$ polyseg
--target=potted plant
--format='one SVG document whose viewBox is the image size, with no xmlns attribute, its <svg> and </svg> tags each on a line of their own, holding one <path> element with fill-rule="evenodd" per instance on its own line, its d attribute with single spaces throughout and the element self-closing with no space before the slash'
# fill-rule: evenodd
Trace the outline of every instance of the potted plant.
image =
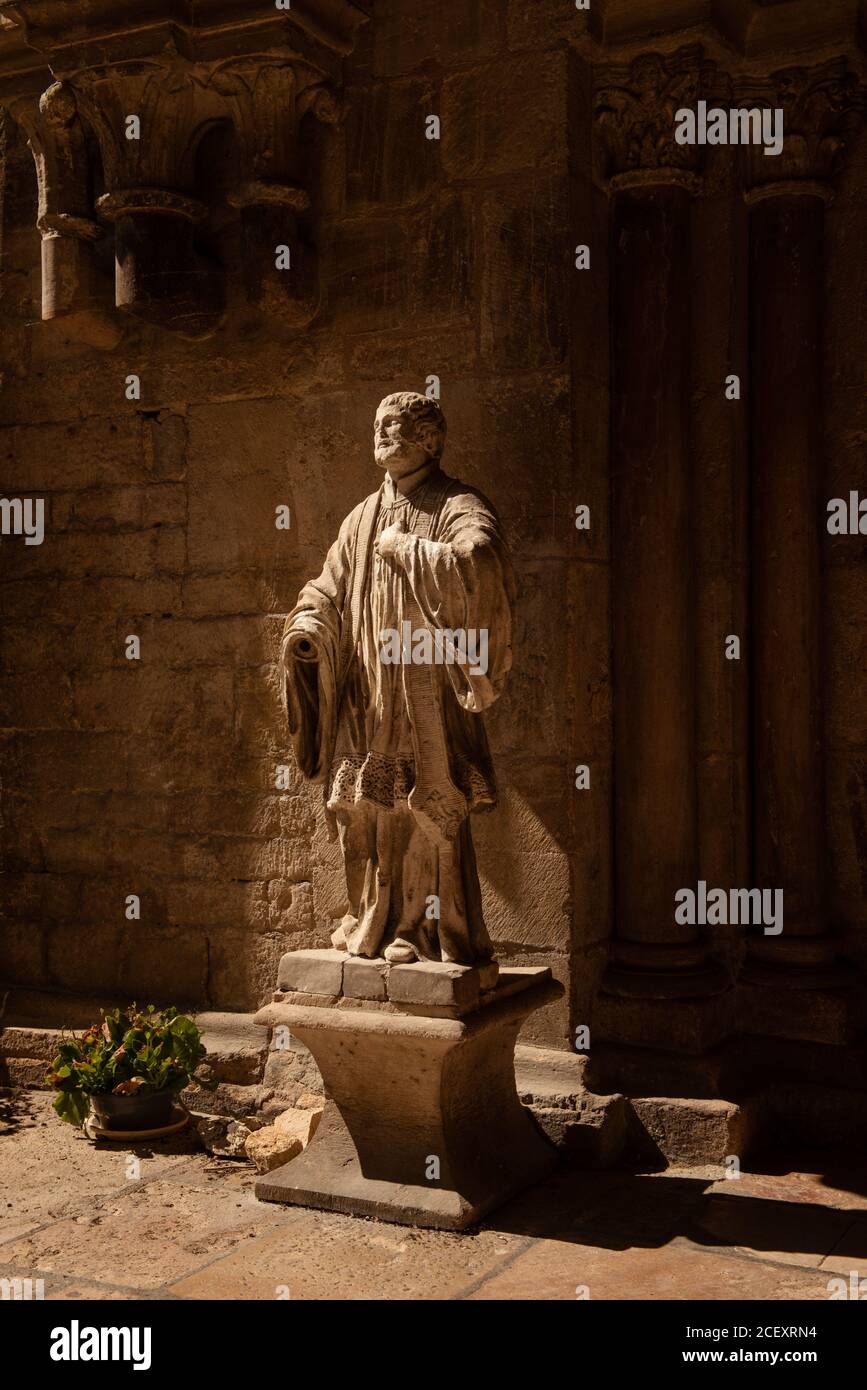
<svg viewBox="0 0 867 1390">
<path fill-rule="evenodd" d="M 134 1003 L 126 1010 L 102 1011 L 102 1021 L 92 1025 L 83 1034 L 63 1040 L 45 1082 L 59 1093 L 53 1106 L 62 1120 L 83 1128 L 91 1112 L 99 1128 L 126 1131 L 154 1129 L 171 1124 L 173 1099 L 189 1082 L 206 1053 L 197 1024 L 171 1006 L 158 1013 L 152 1005 L 140 1012 Z"/>
</svg>

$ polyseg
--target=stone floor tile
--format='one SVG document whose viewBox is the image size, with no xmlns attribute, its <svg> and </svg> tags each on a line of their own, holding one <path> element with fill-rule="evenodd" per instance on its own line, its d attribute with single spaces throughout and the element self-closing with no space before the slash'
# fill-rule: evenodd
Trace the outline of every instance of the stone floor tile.
<svg viewBox="0 0 867 1390">
<path fill-rule="evenodd" d="M 184 1298 L 213 1299 L 372 1300 L 425 1300 L 459 1298 L 465 1288 L 471 1287 L 529 1245 L 528 1239 L 495 1231 L 482 1231 L 469 1236 L 458 1233 L 424 1231 L 330 1213 L 313 1212 L 298 1208 L 287 1223 L 170 1286 L 173 1295 Z"/>
<path fill-rule="evenodd" d="M 826 1206 L 764 1198 L 716 1193 L 709 1195 L 695 1213 L 687 1233 L 694 1243 L 707 1246 L 732 1248 L 785 1264 L 819 1267 L 854 1221 L 849 1211 L 839 1212 Z"/>
<path fill-rule="evenodd" d="M 60 1121 L 52 1109 L 52 1097 L 45 1093 L 23 1093 L 19 1126 L 0 1140 L 0 1259 L 4 1259 L 4 1243 L 55 1219 L 91 1209 L 95 1199 L 126 1190 L 129 1184 L 127 1161 L 130 1153 L 139 1156 L 141 1177 L 164 1176 L 174 1169 L 185 1170 L 193 1156 L 199 1161 L 202 1153 L 194 1137 L 181 1134 L 152 1144 L 123 1147 L 113 1144 L 93 1144 L 82 1132 Z"/>
<path fill-rule="evenodd" d="M 239 1192 L 212 1192 L 158 1179 L 121 1194 L 99 1198 L 78 1216 L 65 1218 L 0 1246 L 3 1261 L 21 1268 L 63 1272 L 119 1286 L 154 1290 L 192 1271 L 244 1241 L 261 1235 L 279 1220 L 279 1214 Z"/>
<path fill-rule="evenodd" d="M 589 1300 L 697 1300 L 746 1299 L 751 1300 L 828 1299 L 828 1276 L 818 1271 L 804 1271 L 757 1260 L 699 1251 L 679 1242 L 659 1248 L 615 1250 L 582 1245 L 565 1241 L 538 1241 L 500 1272 L 485 1280 L 466 1296 L 473 1300 L 571 1300 L 589 1296 Z"/>
<path fill-rule="evenodd" d="M 711 1190 L 737 1196 L 754 1196 L 791 1202 L 799 1202 L 867 1212 L 867 1168 L 862 1164 L 860 1168 L 822 1159 L 821 1155 L 812 1156 L 816 1168 L 799 1166 L 809 1160 L 809 1154 L 798 1158 L 798 1166 L 788 1171 L 742 1171 L 739 1178 L 716 1180 Z"/>
<path fill-rule="evenodd" d="M 845 1231 L 838 1242 L 822 1262 L 822 1269 L 848 1275 L 852 1270 L 864 1279 L 863 1297 L 867 1299 L 867 1220 L 856 1220 Z"/>
</svg>

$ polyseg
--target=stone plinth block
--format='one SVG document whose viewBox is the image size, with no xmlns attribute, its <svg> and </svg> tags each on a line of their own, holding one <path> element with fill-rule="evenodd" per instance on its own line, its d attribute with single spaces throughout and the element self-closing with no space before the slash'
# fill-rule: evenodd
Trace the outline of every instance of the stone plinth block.
<svg viewBox="0 0 867 1390">
<path fill-rule="evenodd" d="M 459 1230 L 473 1224 L 510 1197 L 545 1176 L 557 1164 L 557 1154 L 517 1096 L 513 1055 L 518 1032 L 529 1014 L 563 994 L 547 970 L 511 971 L 480 1007 L 458 1019 L 407 1012 L 395 1003 L 349 1008 L 273 1003 L 255 1017 L 265 1027 L 284 1025 L 311 1050 L 322 1074 L 328 1101 L 317 1134 L 303 1154 L 257 1181 L 255 1192 L 260 1199 L 358 1214 L 409 1225 Z"/>
<path fill-rule="evenodd" d="M 351 957 L 345 960 L 343 972 L 343 992 L 346 997 L 369 1000 L 383 1001 L 387 998 L 386 981 L 389 968 L 383 959 L 368 959 L 360 957 Z"/>
<path fill-rule="evenodd" d="M 472 967 L 426 962 L 417 962 L 410 965 L 393 965 L 388 972 L 388 999 L 396 1003 L 450 1007 L 467 1014 L 479 1006 L 479 971 Z"/>
<path fill-rule="evenodd" d="M 348 959 L 346 952 L 333 949 L 312 949 L 289 952 L 281 957 L 278 968 L 278 989 L 282 991 L 300 991 L 306 993 L 337 996 L 342 993 L 342 987 L 344 966 Z"/>
</svg>

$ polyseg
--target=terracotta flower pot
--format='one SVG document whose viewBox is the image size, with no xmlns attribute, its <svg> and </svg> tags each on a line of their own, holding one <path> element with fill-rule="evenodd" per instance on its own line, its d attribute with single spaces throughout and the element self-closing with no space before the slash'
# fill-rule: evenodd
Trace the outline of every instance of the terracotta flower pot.
<svg viewBox="0 0 867 1390">
<path fill-rule="evenodd" d="M 100 1128 L 116 1130 L 144 1130 L 166 1126 L 172 1122 L 174 1094 L 170 1091 L 164 1090 L 143 1095 L 124 1095 L 104 1094 L 91 1096 L 91 1109 Z"/>
</svg>

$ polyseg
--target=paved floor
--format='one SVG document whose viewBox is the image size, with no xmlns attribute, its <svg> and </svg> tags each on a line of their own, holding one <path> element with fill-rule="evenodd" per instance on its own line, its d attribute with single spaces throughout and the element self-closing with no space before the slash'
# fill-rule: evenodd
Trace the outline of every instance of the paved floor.
<svg viewBox="0 0 867 1390">
<path fill-rule="evenodd" d="M 736 1180 L 721 1178 L 717 1170 L 669 1170 L 666 1174 L 562 1172 L 498 1212 L 472 1235 L 419 1231 L 362 1219 L 256 1202 L 250 1166 L 207 1157 L 184 1135 L 122 1153 L 114 1146 L 96 1146 L 54 1116 L 49 1095 L 29 1091 L 16 1096 L 11 1127 L 0 1126 L 0 1278 L 43 1279 L 45 1299 L 556 1299 L 830 1299 L 834 1280 L 867 1279 L 867 1177 L 863 1160 L 816 1152 L 782 1164 L 766 1161 Z"/>
</svg>

